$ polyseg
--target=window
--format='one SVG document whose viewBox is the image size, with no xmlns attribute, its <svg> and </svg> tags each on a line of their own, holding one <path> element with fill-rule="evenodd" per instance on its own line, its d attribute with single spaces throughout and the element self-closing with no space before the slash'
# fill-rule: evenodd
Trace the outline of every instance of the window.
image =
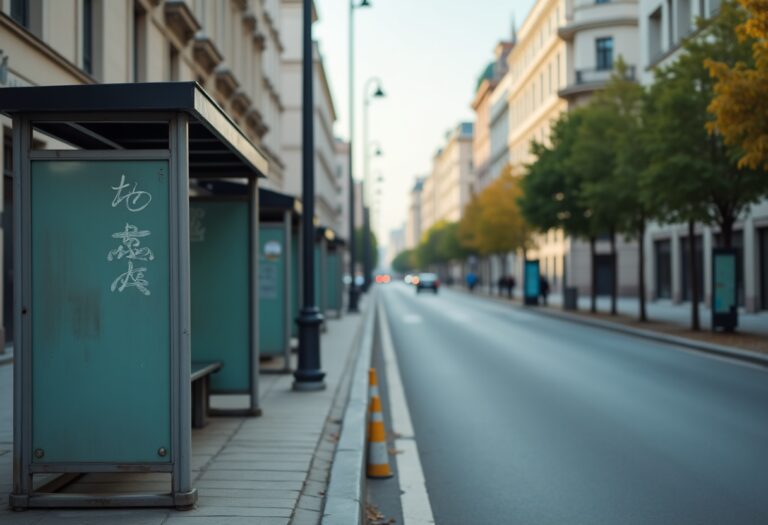
<svg viewBox="0 0 768 525">
<path fill-rule="evenodd" d="M 662 11 L 660 6 L 649 16 L 648 33 L 648 41 L 649 47 L 648 51 L 651 64 L 655 62 L 662 52 Z"/>
<path fill-rule="evenodd" d="M 92 0 L 83 0 L 83 10 L 82 14 L 83 18 L 82 58 L 83 70 L 89 74 L 93 73 L 93 4 Z"/>
<path fill-rule="evenodd" d="M 25 27 L 29 27 L 29 0 L 11 0 L 11 18 L 19 24 Z"/>
<path fill-rule="evenodd" d="M 667 239 L 665 240 L 659 240 L 654 242 L 655 260 L 655 297 L 661 299 L 672 299 L 672 276 L 671 253 L 671 241 Z"/>
<path fill-rule="evenodd" d="M 606 38 L 600 38 L 596 39 L 596 68 L 599 70 L 610 70 L 613 66 L 613 37 L 608 37 Z"/>
<path fill-rule="evenodd" d="M 678 38 L 682 39 L 689 35 L 692 31 L 693 19 L 691 9 L 691 4 L 690 0 L 678 0 L 677 5 Z"/>
<path fill-rule="evenodd" d="M 668 44 L 667 48 L 671 48 L 676 42 L 674 34 L 673 18 L 672 14 L 674 10 L 672 8 L 673 4 L 672 0 L 667 0 L 666 7 L 667 20 L 668 40 Z"/>
<path fill-rule="evenodd" d="M 548 65 L 548 90 L 549 94 L 552 94 L 552 66 L 551 61 Z"/>
<path fill-rule="evenodd" d="M 139 7 L 134 11 L 133 46 L 133 77 L 134 82 L 141 82 L 146 80 L 145 76 L 146 32 L 146 14 L 144 10 Z"/>
</svg>

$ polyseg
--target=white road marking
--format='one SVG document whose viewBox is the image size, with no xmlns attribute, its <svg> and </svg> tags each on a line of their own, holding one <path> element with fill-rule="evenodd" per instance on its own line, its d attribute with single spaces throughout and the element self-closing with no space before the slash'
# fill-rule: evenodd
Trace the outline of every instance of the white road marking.
<svg viewBox="0 0 768 525">
<path fill-rule="evenodd" d="M 394 441 L 394 447 L 399 453 L 395 456 L 400 486 L 402 491 L 401 500 L 404 525 L 418 525 L 435 524 L 423 472 L 419 457 L 411 419 L 403 387 L 396 355 L 394 349 L 386 312 L 383 302 L 378 307 L 384 364 L 386 368 L 386 376 L 393 429 L 397 436 Z"/>
<path fill-rule="evenodd" d="M 408 314 L 403 317 L 403 322 L 409 324 L 417 324 L 422 323 L 423 320 L 422 320 L 421 316 L 413 314 Z"/>
</svg>

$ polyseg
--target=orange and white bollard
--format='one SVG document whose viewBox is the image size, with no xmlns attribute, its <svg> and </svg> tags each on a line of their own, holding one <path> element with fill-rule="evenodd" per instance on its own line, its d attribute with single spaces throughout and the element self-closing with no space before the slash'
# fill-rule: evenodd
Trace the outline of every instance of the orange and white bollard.
<svg viewBox="0 0 768 525">
<path fill-rule="evenodd" d="M 369 403 L 373 398 L 375 396 L 379 396 L 378 382 L 375 368 L 369 368 Z"/>
<path fill-rule="evenodd" d="M 378 393 L 375 370 L 371 368 L 369 373 L 370 383 L 370 390 L 371 394 L 370 405 L 369 434 L 367 470 L 367 476 L 371 478 L 388 478 L 394 476 L 390 467 L 386 439 L 386 435 L 381 403 Z"/>
</svg>

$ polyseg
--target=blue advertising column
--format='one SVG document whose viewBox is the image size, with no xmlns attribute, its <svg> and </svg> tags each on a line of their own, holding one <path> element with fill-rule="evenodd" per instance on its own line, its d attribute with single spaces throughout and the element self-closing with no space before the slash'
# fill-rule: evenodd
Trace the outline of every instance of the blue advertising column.
<svg viewBox="0 0 768 525">
<path fill-rule="evenodd" d="M 539 305 L 540 287 L 540 275 L 539 260 L 526 260 L 524 263 L 524 281 L 523 285 L 524 295 L 524 305 Z"/>
</svg>

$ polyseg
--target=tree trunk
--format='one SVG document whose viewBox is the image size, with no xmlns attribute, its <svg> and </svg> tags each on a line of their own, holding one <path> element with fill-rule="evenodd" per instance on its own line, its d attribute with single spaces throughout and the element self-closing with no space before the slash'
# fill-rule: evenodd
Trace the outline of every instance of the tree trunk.
<svg viewBox="0 0 768 525">
<path fill-rule="evenodd" d="M 720 225 L 721 231 L 722 243 L 722 247 L 728 248 L 732 248 L 733 234 L 733 226 L 736 218 L 732 216 L 728 216 L 723 218 Z"/>
<path fill-rule="evenodd" d="M 590 280 L 591 298 L 590 310 L 593 314 L 597 312 L 596 301 L 597 297 L 596 282 L 596 241 L 595 236 L 590 236 L 589 243 L 590 241 L 590 255 L 591 259 L 590 266 L 591 273 Z"/>
<path fill-rule="evenodd" d="M 700 330 L 699 310 L 698 305 L 699 299 L 698 280 L 696 259 L 695 238 L 694 234 L 695 224 L 694 220 L 688 220 L 688 227 L 689 261 L 689 269 L 691 296 L 691 328 L 696 331 Z"/>
<path fill-rule="evenodd" d="M 645 221 L 641 220 L 638 232 L 639 246 L 638 284 L 639 284 L 639 319 L 643 322 L 647 321 L 646 304 L 645 264 L 645 247 L 644 243 Z"/>
<path fill-rule="evenodd" d="M 501 274 L 497 280 L 497 284 L 502 277 L 507 275 L 507 265 L 506 254 L 502 253 L 503 254 L 499 254 L 500 262 Z M 499 296 L 503 298 L 504 292 L 503 286 L 499 286 Z"/>
<path fill-rule="evenodd" d="M 610 234 L 610 253 L 611 275 L 611 315 L 617 315 L 617 266 L 616 239 L 615 231 L 611 227 Z"/>
</svg>

